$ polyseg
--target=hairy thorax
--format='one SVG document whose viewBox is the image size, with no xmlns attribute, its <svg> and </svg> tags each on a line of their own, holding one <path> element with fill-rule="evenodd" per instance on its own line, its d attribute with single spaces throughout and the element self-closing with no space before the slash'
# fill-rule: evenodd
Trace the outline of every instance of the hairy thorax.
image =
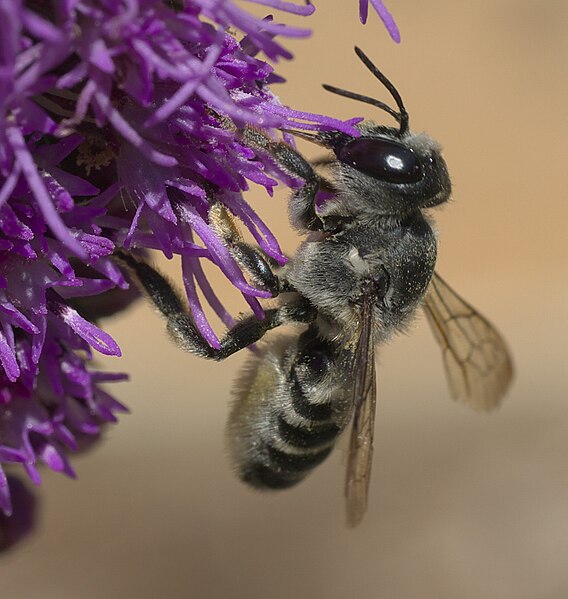
<svg viewBox="0 0 568 599">
<path fill-rule="evenodd" d="M 436 257 L 436 238 L 429 224 L 419 211 L 399 222 L 382 222 L 350 224 L 342 233 L 326 238 L 305 241 L 300 246 L 293 261 L 286 270 L 287 277 L 291 284 L 315 306 L 323 317 L 343 330 L 354 332 L 359 325 L 360 303 L 364 282 L 370 280 L 374 282 L 375 304 L 375 314 L 379 338 L 385 338 L 395 331 L 404 329 L 424 295 L 433 273 Z"/>
</svg>

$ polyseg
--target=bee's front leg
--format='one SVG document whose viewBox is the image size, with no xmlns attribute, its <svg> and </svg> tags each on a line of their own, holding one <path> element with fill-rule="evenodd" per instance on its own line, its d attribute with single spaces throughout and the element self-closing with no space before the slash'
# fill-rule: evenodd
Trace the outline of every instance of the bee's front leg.
<svg viewBox="0 0 568 599">
<path fill-rule="evenodd" d="M 293 192 L 289 204 L 289 215 L 292 225 L 298 229 L 314 231 L 323 229 L 323 223 L 316 212 L 316 196 L 319 189 L 324 185 L 329 186 L 315 171 L 310 163 L 290 145 L 281 141 L 276 142 L 259 130 L 247 127 L 241 133 L 242 139 L 245 144 L 255 150 L 268 153 L 280 168 L 293 177 L 302 179 L 304 183 L 301 187 Z"/>
</svg>

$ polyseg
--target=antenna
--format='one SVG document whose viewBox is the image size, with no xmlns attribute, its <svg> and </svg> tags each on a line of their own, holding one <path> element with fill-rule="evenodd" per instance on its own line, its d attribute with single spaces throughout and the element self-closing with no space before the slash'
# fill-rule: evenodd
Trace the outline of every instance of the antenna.
<svg viewBox="0 0 568 599">
<path fill-rule="evenodd" d="M 366 96 L 352 92 L 323 83 L 322 87 L 326 90 L 335 94 L 370 104 L 383 110 L 393 117 L 396 121 L 400 123 L 401 117 L 399 113 L 386 104 L 380 101 L 367 96 Z"/>
<path fill-rule="evenodd" d="M 325 84 L 323 86 L 326 90 L 336 94 L 372 105 L 386 112 L 394 118 L 399 124 L 399 136 L 403 135 L 408 131 L 409 121 L 409 116 L 399 93 L 395 87 L 391 82 L 371 61 L 360 48 L 354 47 L 355 51 L 360 60 L 383 85 L 389 92 L 395 101 L 399 110 L 398 112 L 386 104 L 370 97 Z"/>
</svg>

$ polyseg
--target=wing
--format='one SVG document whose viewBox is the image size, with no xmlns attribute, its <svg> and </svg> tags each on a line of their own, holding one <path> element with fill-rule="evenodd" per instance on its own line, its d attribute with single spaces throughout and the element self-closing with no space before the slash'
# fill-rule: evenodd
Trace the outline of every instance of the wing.
<svg viewBox="0 0 568 599">
<path fill-rule="evenodd" d="M 374 346 L 374 296 L 369 293 L 363 297 L 359 336 L 355 346 L 353 355 L 351 375 L 353 382 L 352 398 L 354 407 L 354 412 L 349 446 L 345 490 L 347 513 L 347 522 L 349 526 L 354 527 L 362 520 L 367 508 L 367 502 L 373 453 L 373 444 L 376 402 L 376 388 Z"/>
<path fill-rule="evenodd" d="M 496 329 L 479 313 L 452 290 L 435 272 L 422 305 L 441 349 L 451 393 L 454 399 L 464 401 L 476 410 L 489 411 L 497 406 L 508 388 L 512 379 L 513 370 L 511 358 L 505 343 Z"/>
</svg>

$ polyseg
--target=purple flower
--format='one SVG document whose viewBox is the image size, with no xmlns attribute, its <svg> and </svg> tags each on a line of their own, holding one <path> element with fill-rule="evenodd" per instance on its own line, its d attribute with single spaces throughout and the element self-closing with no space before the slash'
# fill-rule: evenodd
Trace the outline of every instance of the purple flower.
<svg viewBox="0 0 568 599">
<path fill-rule="evenodd" d="M 282 106 L 268 85 L 282 81 L 271 65 L 258 57 L 261 52 L 273 62 L 291 56 L 279 39 L 308 36 L 309 30 L 254 17 L 231 0 L 65 0 L 0 0 L 0 511 L 11 513 L 10 489 L 2 465 L 21 466 L 35 483 L 41 482 L 37 463 L 74 477 L 67 454 L 89 444 L 124 408 L 99 385 L 125 379 L 125 375 L 96 372 L 91 365 L 92 351 L 120 357 L 118 344 L 95 323 L 103 316 L 126 307 L 136 296 L 111 256 L 118 247 L 134 251 L 158 250 L 168 257 L 179 254 L 189 307 L 204 338 L 215 348 L 220 344 L 203 311 L 198 290 L 226 326 L 234 322 L 203 275 L 202 260 L 213 262 L 225 275 L 260 319 L 264 314 L 258 299 L 270 295 L 250 282 L 209 222 L 211 203 L 219 203 L 250 232 L 262 250 L 281 265 L 286 261 L 273 234 L 242 197 L 252 181 L 271 193 L 279 180 L 290 186 L 298 186 L 266 156 L 260 156 L 242 142 L 240 130 L 253 124 L 274 139 L 283 139 L 282 129 L 338 130 L 357 135 L 356 118 L 346 122 Z M 309 1 L 249 0 L 277 11 L 309 16 L 315 9 Z"/>
<path fill-rule="evenodd" d="M 392 16 L 385 6 L 382 0 L 359 0 L 359 9 L 360 19 L 363 24 L 366 23 L 368 15 L 368 7 L 370 2 L 384 24 L 391 37 L 396 43 L 400 43 L 401 39 L 399 30 Z"/>
</svg>

